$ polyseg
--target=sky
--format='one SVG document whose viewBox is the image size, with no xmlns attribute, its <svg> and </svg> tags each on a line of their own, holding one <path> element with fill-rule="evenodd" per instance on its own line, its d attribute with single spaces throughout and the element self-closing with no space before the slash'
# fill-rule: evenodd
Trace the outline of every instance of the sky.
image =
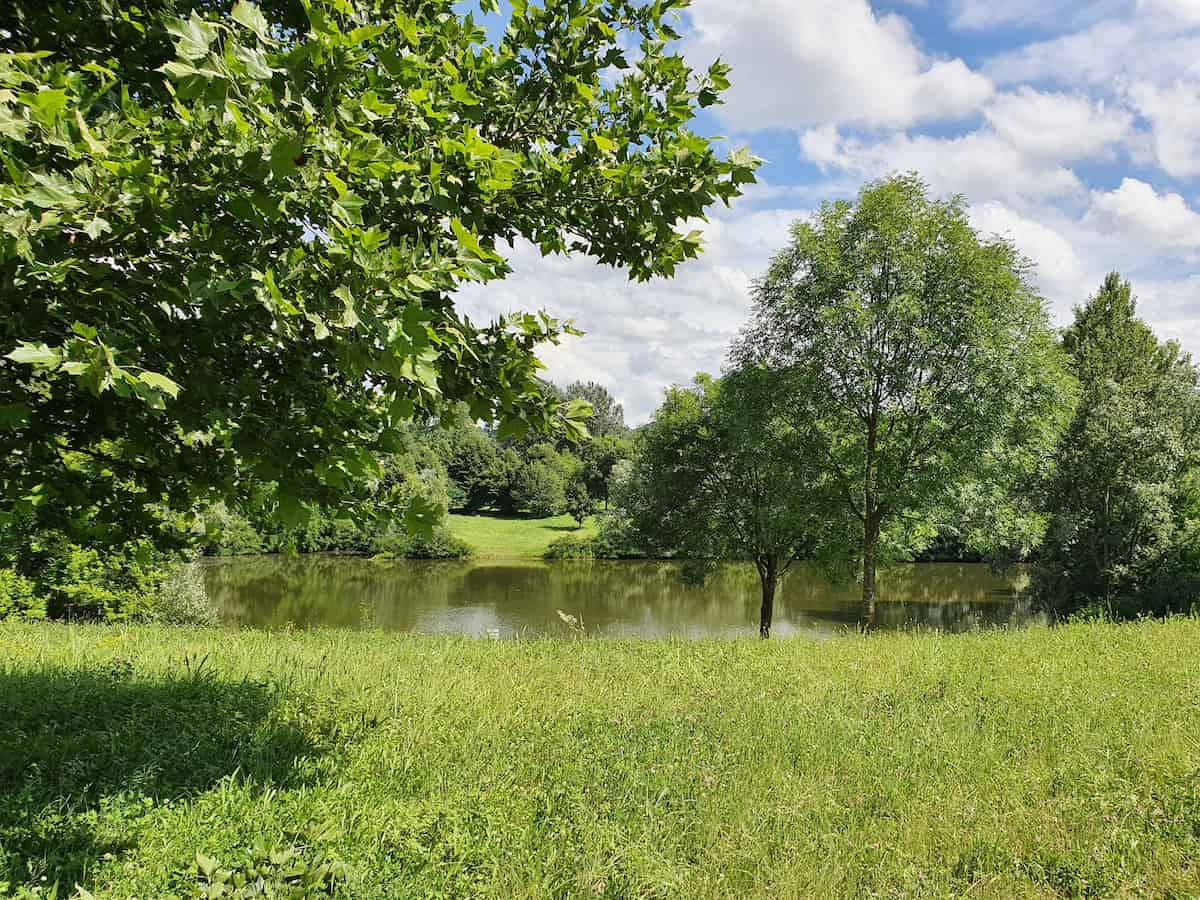
<svg viewBox="0 0 1200 900">
<path fill-rule="evenodd" d="M 505 281 L 463 290 L 458 301 L 473 318 L 538 308 L 574 321 L 586 334 L 540 353 L 553 381 L 597 380 L 623 404 L 630 424 L 643 423 L 660 403 L 664 387 L 721 370 L 729 343 L 749 316 L 751 284 L 787 240 L 789 223 L 805 217 L 825 199 L 852 198 L 864 181 L 902 171 L 918 171 L 936 194 L 963 193 L 977 229 L 1010 238 L 1036 265 L 1036 280 L 1058 325 L 1069 323 L 1072 309 L 1094 292 L 1108 271 L 1117 270 L 1132 281 L 1141 317 L 1200 357 L 1200 0 L 877 0 L 694 0 L 683 24 L 682 53 L 696 70 L 719 57 L 734 67 L 724 105 L 704 113 L 695 130 L 746 146 L 764 160 L 757 183 L 729 208 L 714 207 L 702 227 L 707 242 L 702 256 L 681 266 L 673 279 L 639 284 L 584 257 L 541 257 L 536 248 L 519 244 L 512 249 L 513 273 Z"/>
</svg>

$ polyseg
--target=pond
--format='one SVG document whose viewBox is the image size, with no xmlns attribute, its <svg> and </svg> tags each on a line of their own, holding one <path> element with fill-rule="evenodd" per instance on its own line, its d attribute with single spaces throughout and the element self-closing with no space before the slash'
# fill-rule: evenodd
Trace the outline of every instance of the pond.
<svg viewBox="0 0 1200 900">
<path fill-rule="evenodd" d="M 265 556 L 206 561 L 206 585 L 227 624 L 255 627 L 368 627 L 427 633 L 456 633 L 482 637 L 563 635 L 571 631 L 558 612 L 575 617 L 588 634 L 609 637 L 731 637 L 757 634 L 758 578 L 749 565 L 728 566 L 699 589 L 683 585 L 676 563 L 642 561 L 381 561 L 361 558 L 317 555 L 302 557 Z M 992 626 L 1020 626 L 1038 619 L 1024 590 L 1028 578 L 1020 571 L 1002 577 L 977 564 L 930 563 L 899 566 L 880 574 L 878 624 L 881 629 L 924 628 L 953 631 Z M 855 626 L 860 613 L 856 586 L 833 587 L 807 569 L 797 568 L 787 575 L 777 598 L 773 635 L 830 635 Z"/>
</svg>

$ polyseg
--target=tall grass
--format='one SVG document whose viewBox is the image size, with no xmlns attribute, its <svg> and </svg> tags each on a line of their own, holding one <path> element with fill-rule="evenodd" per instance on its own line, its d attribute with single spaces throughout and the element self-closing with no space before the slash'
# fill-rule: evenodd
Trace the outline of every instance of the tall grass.
<svg viewBox="0 0 1200 900">
<path fill-rule="evenodd" d="M 245 878 L 258 854 L 347 867 L 314 887 L 356 897 L 924 897 L 1197 896 L 1200 878 L 1200 619 L 1122 625 L 1088 624 L 953 637 L 909 634 L 766 642 L 482 641 L 355 632 L 275 633 L 136 627 L 33 625 L 0 627 L 0 881 L 17 886 L 61 882 L 106 897 L 191 896 L 206 879 L 195 859 Z"/>
</svg>

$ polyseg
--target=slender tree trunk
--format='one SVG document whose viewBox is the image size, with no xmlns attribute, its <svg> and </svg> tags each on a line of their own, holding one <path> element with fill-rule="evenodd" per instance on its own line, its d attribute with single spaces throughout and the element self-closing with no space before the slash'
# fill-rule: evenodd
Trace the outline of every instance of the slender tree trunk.
<svg viewBox="0 0 1200 900">
<path fill-rule="evenodd" d="M 877 517 L 873 515 L 868 518 L 864 529 L 861 624 L 865 631 L 873 631 L 876 626 L 876 558 L 880 527 Z"/>
<path fill-rule="evenodd" d="M 865 631 L 873 631 L 876 626 L 876 556 L 881 524 L 881 518 L 876 490 L 875 460 L 877 444 L 877 419 L 873 413 L 868 423 L 866 447 L 866 466 L 864 476 L 864 533 L 862 564 L 862 609 L 860 614 L 861 624 Z"/>
<path fill-rule="evenodd" d="M 772 624 L 774 600 L 779 577 L 777 561 L 772 557 L 756 561 L 760 578 L 761 592 L 760 623 L 760 638 L 765 639 L 769 638 Z"/>
</svg>

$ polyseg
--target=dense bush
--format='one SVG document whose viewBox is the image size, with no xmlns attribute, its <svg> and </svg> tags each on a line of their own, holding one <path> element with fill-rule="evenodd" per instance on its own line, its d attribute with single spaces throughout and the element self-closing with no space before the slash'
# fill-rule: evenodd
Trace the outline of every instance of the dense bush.
<svg viewBox="0 0 1200 900">
<path fill-rule="evenodd" d="M 627 515 L 620 509 L 615 509 L 610 512 L 599 514 L 599 531 L 593 536 L 566 535 L 553 541 L 542 555 L 546 559 L 624 559 L 653 558 L 654 556 L 641 541 Z"/>
<path fill-rule="evenodd" d="M 470 557 L 472 550 L 470 545 L 456 537 L 443 527 L 436 527 L 430 536 L 415 534 L 402 530 L 390 531 L 381 537 L 377 544 L 377 554 L 384 557 L 416 559 L 454 559 Z"/>
<path fill-rule="evenodd" d="M 37 593 L 34 582 L 9 568 L 0 568 L 0 621 L 7 619 L 44 619 L 47 612 L 44 598 Z"/>
<path fill-rule="evenodd" d="M 27 520 L 16 520 L 0 533 L 0 619 L 35 619 L 50 618 L 108 622 L 151 621 L 208 624 L 217 620 L 198 568 L 143 541 L 112 545 L 83 546 L 58 531 L 34 529 Z"/>
<path fill-rule="evenodd" d="M 154 606 L 154 619 L 164 624 L 177 625 L 215 625 L 218 621 L 217 611 L 211 602 L 206 589 L 203 573 L 199 563 L 189 562 L 171 566 L 160 584 Z"/>
<path fill-rule="evenodd" d="M 513 492 L 517 507 L 536 517 L 548 517 L 557 515 L 565 511 L 567 500 L 564 481 L 560 473 L 549 464 L 543 461 L 537 461 L 526 465 L 522 468 Z"/>
<path fill-rule="evenodd" d="M 60 535 L 51 533 L 42 536 L 32 547 L 31 576 L 52 617 L 105 621 L 148 620 L 153 618 L 159 591 L 168 571 L 147 546 L 132 544 L 109 548 L 83 547 L 68 541 Z"/>
</svg>

